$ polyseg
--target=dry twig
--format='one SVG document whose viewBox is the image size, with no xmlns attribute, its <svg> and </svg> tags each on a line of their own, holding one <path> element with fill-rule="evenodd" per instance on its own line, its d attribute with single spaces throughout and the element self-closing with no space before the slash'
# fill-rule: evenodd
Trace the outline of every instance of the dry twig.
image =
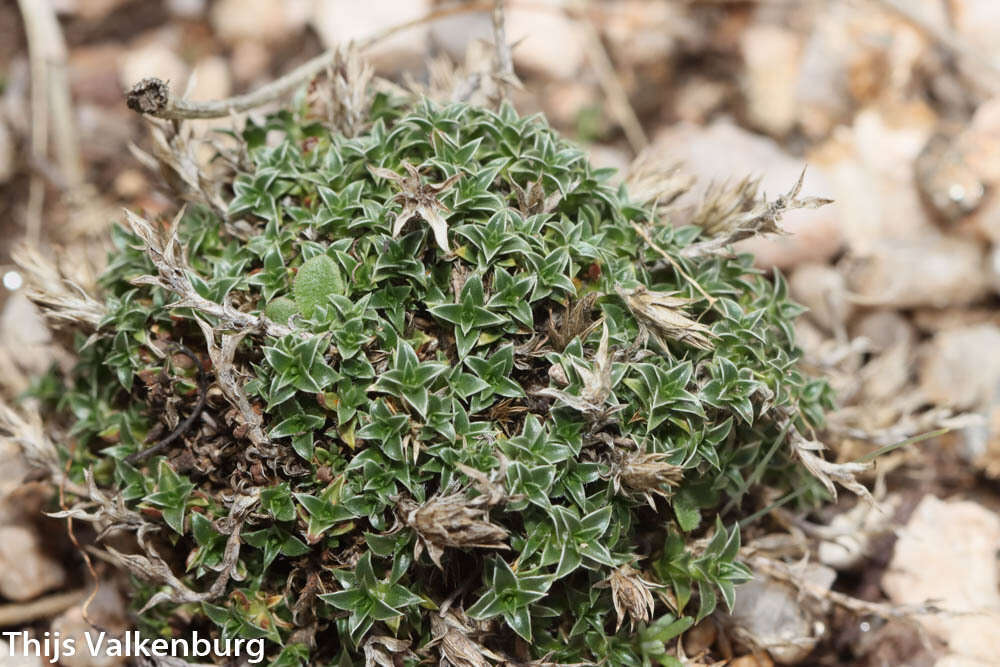
<svg viewBox="0 0 1000 667">
<path fill-rule="evenodd" d="M 250 93 L 221 100 L 202 102 L 173 97 L 166 83 L 158 79 L 144 79 L 133 86 L 126 95 L 127 106 L 137 112 L 166 119 L 218 118 L 259 107 L 283 97 L 335 64 L 339 53 L 338 49 L 331 49 L 315 57 L 283 76 Z M 357 50 L 363 50 L 393 35 L 421 24 L 457 14 L 490 10 L 494 2 L 458 2 L 441 7 L 419 18 L 382 30 L 356 44 Z"/>
<path fill-rule="evenodd" d="M 13 627 L 21 627 L 34 621 L 53 617 L 72 607 L 83 600 L 87 596 L 87 591 L 82 589 L 73 591 L 56 593 L 26 602 L 0 605 L 0 627 L 8 628 Z"/>
<path fill-rule="evenodd" d="M 34 161 L 44 163 L 49 147 L 50 122 L 59 163 L 61 181 L 71 190 L 84 184 L 84 170 L 78 144 L 66 71 L 66 44 L 51 2 L 47 0 L 19 0 L 18 4 L 22 15 L 28 44 L 31 72 L 32 123 L 31 150 Z M 29 239 L 37 242 L 40 233 L 45 184 L 40 178 L 33 176 L 30 183 L 26 231 Z"/>
</svg>

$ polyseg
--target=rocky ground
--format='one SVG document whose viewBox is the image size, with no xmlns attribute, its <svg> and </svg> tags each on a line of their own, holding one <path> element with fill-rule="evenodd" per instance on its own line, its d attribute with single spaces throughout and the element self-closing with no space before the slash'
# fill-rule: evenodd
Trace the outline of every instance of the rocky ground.
<svg viewBox="0 0 1000 667">
<path fill-rule="evenodd" d="M 797 327 L 809 367 L 830 377 L 840 400 L 826 440 L 833 457 L 845 462 L 930 431 L 939 435 L 885 453 L 864 479 L 879 501 L 878 509 L 844 496 L 835 507 L 806 516 L 775 508 L 770 519 L 799 561 L 744 588 L 733 616 L 711 618 L 685 635 L 682 649 L 691 665 L 731 658 L 730 664 L 991 665 L 1000 662 L 1000 483 L 1000 196 L 1000 5 L 994 0 L 836 0 L 817 2 L 508 0 L 507 25 L 516 70 L 524 85 L 512 97 L 520 111 L 544 111 L 553 124 L 588 146 L 595 162 L 628 171 L 634 159 L 679 167 L 699 181 L 675 206 L 693 206 L 711 188 L 732 187 L 752 175 L 771 196 L 788 190 L 806 164 L 805 193 L 836 199 L 833 205 L 787 215 L 787 235 L 745 241 L 763 268 L 780 268 L 796 298 L 811 309 Z M 0 6 L 0 269 L 4 275 L 0 327 L 0 392 L 9 399 L 25 390 L 33 374 L 67 360 L 59 340 L 24 297 L 10 254 L 21 236 L 40 239 L 48 257 L 83 286 L 93 284 L 107 230 L 122 205 L 156 214 L 170 207 L 159 179 L 129 147 L 151 147 L 144 122 L 124 106 L 121 90 L 143 77 L 158 76 L 195 99 L 216 99 L 253 89 L 314 55 L 435 9 L 434 0 L 53 0 L 67 47 L 46 52 L 50 85 L 65 77 L 72 105 L 64 111 L 49 98 L 42 125 L 32 96 L 29 40 L 16 2 L 4 0 Z M 64 523 L 40 517 L 49 496 L 9 442 L 0 442 L 0 625 L 6 630 L 84 632 L 81 606 L 92 581 Z M 400 85 L 446 87 L 490 48 L 491 25 L 488 13 L 461 13 L 382 40 L 366 52 L 379 75 Z M 115 576 L 99 562 L 92 566 L 103 581 L 89 615 L 107 629 L 126 627 L 127 615 Z M 775 549 L 764 533 L 744 535 L 751 549 Z M 113 665 L 78 655 L 63 665 Z M 192 125 L 200 137 L 219 122 L 200 120 Z M 6 658 L 0 645 L 0 665 L 43 664 Z"/>
</svg>

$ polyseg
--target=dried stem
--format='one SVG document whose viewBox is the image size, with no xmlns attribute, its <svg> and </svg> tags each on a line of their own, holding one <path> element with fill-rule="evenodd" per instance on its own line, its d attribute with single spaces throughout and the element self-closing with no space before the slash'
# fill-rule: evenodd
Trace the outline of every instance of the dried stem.
<svg viewBox="0 0 1000 667">
<path fill-rule="evenodd" d="M 143 241 L 145 251 L 158 271 L 158 276 L 142 276 L 133 280 L 134 284 L 152 285 L 176 294 L 180 299 L 171 304 L 171 308 L 189 308 L 218 319 L 220 329 L 240 333 L 261 333 L 276 337 L 288 335 L 294 332 L 290 327 L 276 323 L 263 316 L 255 316 L 238 310 L 227 303 L 217 303 L 204 298 L 195 289 L 188 274 L 190 270 L 181 256 L 177 241 L 177 226 L 184 213 L 183 209 L 176 215 L 165 241 L 148 221 L 126 209 L 126 215 L 132 231 Z"/>
<path fill-rule="evenodd" d="M 335 63 L 338 57 L 338 49 L 330 49 L 306 62 L 294 70 L 250 93 L 221 100 L 199 102 L 170 96 L 168 84 L 157 79 L 145 79 L 133 86 L 126 96 L 129 107 L 135 111 L 166 119 L 218 118 L 228 116 L 232 113 L 247 111 L 277 100 L 303 85 Z M 393 35 L 416 26 L 456 14 L 491 10 L 493 2 L 478 1 L 453 3 L 430 12 L 424 16 L 380 31 L 358 43 L 356 48 L 363 50 Z M 28 4 L 32 0 L 21 0 Z"/>
<path fill-rule="evenodd" d="M 87 591 L 82 589 L 76 591 L 56 593 L 23 603 L 15 603 L 0 605 L 0 627 L 21 627 L 34 621 L 53 617 L 81 602 L 87 595 Z"/>
<path fill-rule="evenodd" d="M 695 287 L 698 292 L 707 299 L 710 305 L 714 304 L 716 299 L 706 292 L 702 286 L 692 277 L 686 273 L 677 261 L 673 257 L 657 244 L 653 240 L 646 229 L 636 223 L 632 223 L 632 225 L 638 235 L 671 266 L 678 275 Z"/>
<path fill-rule="evenodd" d="M 611 112 L 622 128 L 629 143 L 635 153 L 639 153 L 649 145 L 649 140 L 629 100 L 628 95 L 601 40 L 599 35 L 589 19 L 581 17 L 578 23 L 587 42 L 589 60 L 608 99 Z"/>
<path fill-rule="evenodd" d="M 680 251 L 681 257 L 698 257 L 725 252 L 730 246 L 740 241 L 759 235 L 786 233 L 777 225 L 783 215 L 790 210 L 818 208 L 833 202 L 829 199 L 814 197 L 799 198 L 805 175 L 804 168 L 797 181 L 789 191 L 770 202 L 762 200 L 746 212 L 734 216 L 726 225 L 728 231 L 715 237 L 687 246 Z"/>
</svg>

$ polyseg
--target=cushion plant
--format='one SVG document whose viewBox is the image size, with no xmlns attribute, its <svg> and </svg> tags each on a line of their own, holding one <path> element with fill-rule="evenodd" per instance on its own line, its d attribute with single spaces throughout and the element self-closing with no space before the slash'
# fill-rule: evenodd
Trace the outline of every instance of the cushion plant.
<svg viewBox="0 0 1000 667">
<path fill-rule="evenodd" d="M 89 501 L 72 512 L 139 537 L 131 554 L 107 545 L 108 557 L 132 571 L 143 632 L 156 637 L 211 627 L 223 637 L 265 637 L 274 664 L 413 664 L 431 658 L 463 666 L 506 660 L 635 665 L 669 661 L 668 642 L 733 596 L 751 573 L 740 561 L 740 512 L 748 491 L 765 484 L 811 502 L 825 496 L 822 459 L 788 443 L 820 425 L 830 390 L 799 372 L 791 322 L 802 310 L 787 299 L 785 282 L 754 269 L 751 256 L 730 254 L 700 226 L 674 226 L 655 219 L 656 207 L 638 202 L 537 117 L 521 118 L 507 105 L 496 112 L 461 104 L 397 103 L 378 95 L 366 131 L 351 138 L 297 113 L 282 111 L 243 130 L 236 174 L 225 185 L 227 208 L 190 207 L 166 224 L 129 213 L 102 280 L 106 313 L 90 335 L 79 335 L 75 371 L 47 390 L 72 428 L 63 455 L 77 488 L 89 488 Z M 767 208 L 772 221 L 797 190 Z"/>
</svg>

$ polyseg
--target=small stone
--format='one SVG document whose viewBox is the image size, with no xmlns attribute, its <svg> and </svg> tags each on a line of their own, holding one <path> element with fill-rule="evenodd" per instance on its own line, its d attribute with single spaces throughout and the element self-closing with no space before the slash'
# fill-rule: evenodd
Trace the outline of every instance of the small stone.
<svg viewBox="0 0 1000 667">
<path fill-rule="evenodd" d="M 638 66 L 653 64 L 665 64 L 669 61 L 680 38 L 688 39 L 697 26 L 680 5 L 672 3 L 652 3 L 645 0 L 619 0 L 614 3 L 601 6 L 600 28 L 609 45 L 613 59 L 625 72 Z"/>
<path fill-rule="evenodd" d="M 286 0 L 279 2 L 272 0 L 220 0 L 213 4 L 211 11 L 211 23 L 218 37 L 228 42 L 236 42 L 242 40 L 252 40 L 268 43 L 274 43 L 290 37 L 304 27 L 309 15 L 311 3 L 304 0 Z"/>
<path fill-rule="evenodd" d="M 191 100 L 217 100 L 230 96 L 232 89 L 232 79 L 226 59 L 218 56 L 209 56 L 197 62 L 192 72 L 193 84 L 187 95 Z"/>
<path fill-rule="evenodd" d="M 317 0 L 311 18 L 312 24 L 327 48 L 343 47 L 352 41 L 358 42 L 370 37 L 386 27 L 418 18 L 429 12 L 432 6 L 431 0 L 382 0 L 378 2 L 358 2 L 354 0 Z M 392 72 L 421 66 L 428 50 L 429 28 L 425 23 L 379 41 L 364 52 L 365 56 L 379 71 Z"/>
<path fill-rule="evenodd" d="M 30 655 L 23 655 L 19 645 L 14 652 L 7 641 L 0 639 L 0 667 L 40 667 L 50 664 L 40 656 Z"/>
<path fill-rule="evenodd" d="M 898 106 L 893 116 L 874 109 L 861 110 L 855 117 L 853 126 L 838 131 L 830 140 L 814 148 L 807 156 L 811 168 L 821 169 L 829 184 L 829 190 L 820 193 L 837 200 L 831 208 L 838 212 L 839 230 L 848 248 L 861 254 L 880 242 L 919 238 L 936 233 L 936 227 L 921 197 L 911 165 L 925 145 L 938 121 L 932 110 L 921 104 Z"/>
<path fill-rule="evenodd" d="M 925 199 L 945 221 L 954 222 L 976 210 L 983 201 L 986 190 L 985 184 L 977 171 L 970 163 L 963 138 L 944 132 L 940 132 L 932 136 L 918 156 L 914 164 L 917 184 Z"/>
<path fill-rule="evenodd" d="M 66 573 L 60 564 L 47 555 L 35 532 L 24 526 L 16 525 L 0 526 L 0 596 L 13 601 L 25 601 L 30 600 L 45 592 L 63 585 L 66 579 Z"/>
<path fill-rule="evenodd" d="M 685 653 L 691 656 L 696 656 L 708 650 L 715 642 L 718 634 L 716 624 L 712 619 L 709 618 L 704 620 L 690 629 L 683 635 Z"/>
<path fill-rule="evenodd" d="M 783 664 L 794 664 L 802 661 L 812 650 L 825 630 L 802 603 L 799 595 L 790 585 L 759 576 L 753 580 L 737 587 L 735 604 L 731 615 L 722 617 L 724 621 L 735 626 L 758 648 L 768 651 L 776 662 Z M 809 563 L 802 574 L 803 578 L 819 590 L 829 590 L 836 578 L 836 571 L 819 563 Z"/>
<path fill-rule="evenodd" d="M 1000 22 L 1000 4 L 992 0 L 952 0 L 950 4 L 952 13 L 952 20 L 959 40 L 973 49 L 976 53 L 981 53 L 987 62 L 996 63 L 1000 58 L 1000 45 L 996 38 L 995 28 Z M 978 63 L 962 63 L 968 67 L 975 67 Z"/>
<path fill-rule="evenodd" d="M 695 124 L 703 124 L 710 115 L 723 106 L 734 91 L 734 87 L 725 82 L 718 81 L 695 75 L 688 80 L 681 84 L 674 92 L 674 112 L 680 120 Z"/>
<path fill-rule="evenodd" d="M 124 602 L 112 582 L 102 581 L 97 593 L 87 609 L 87 615 L 94 626 L 83 617 L 83 604 L 72 607 L 54 619 L 51 625 L 51 632 L 59 632 L 64 644 L 67 639 L 73 639 L 77 649 L 74 655 L 61 657 L 60 664 L 64 667 L 113 667 L 127 663 L 127 657 L 110 655 L 105 641 L 105 651 L 93 656 L 88 648 L 87 635 L 91 635 L 91 642 L 99 632 L 104 631 L 113 636 L 119 636 L 128 626 Z"/>
<path fill-rule="evenodd" d="M 938 333 L 921 350 L 919 367 L 920 389 L 927 400 L 936 405 L 953 407 L 957 409 L 971 409 L 987 406 L 1000 389 L 1000 328 L 992 324 L 981 324 L 972 326 L 945 330 Z"/>
<path fill-rule="evenodd" d="M 757 654 L 750 654 L 738 657 L 727 663 L 727 667 L 773 667 L 774 663 L 766 652 L 762 652 Z"/>
<path fill-rule="evenodd" d="M 996 555 L 1000 549 L 1000 516 L 975 502 L 954 500 L 947 501 L 928 495 L 921 500 L 896 542 L 893 555 L 882 581 L 882 587 L 893 604 L 918 605 L 930 602 L 955 614 L 930 614 L 919 617 L 920 622 L 929 632 L 947 643 L 949 654 L 938 659 L 937 665 L 993 665 L 1000 651 L 1000 581 Z"/>
<path fill-rule="evenodd" d="M 115 178 L 113 185 L 115 192 L 120 198 L 128 200 L 139 196 L 145 192 L 148 186 L 148 182 L 141 171 L 134 169 L 123 169 Z"/>
<path fill-rule="evenodd" d="M 802 45 L 798 34 L 779 26 L 763 24 L 750 26 L 741 36 L 741 49 L 745 66 L 745 82 L 746 110 L 749 124 L 773 136 L 784 136 L 793 128 L 797 119 L 796 82 Z"/>
<path fill-rule="evenodd" d="M 119 78 L 123 89 L 129 89 L 139 82 L 157 80 L 167 83 L 176 94 L 181 94 L 187 81 L 188 71 L 187 65 L 173 50 L 157 41 L 126 52 L 123 56 L 119 68 Z"/>
<path fill-rule="evenodd" d="M 172 15 L 182 18 L 189 19 L 195 19 L 200 18 L 204 14 L 206 7 L 206 0 L 168 0 L 166 4 L 168 9 Z"/>
<path fill-rule="evenodd" d="M 916 340 L 917 332 L 913 325 L 895 310 L 879 309 L 867 313 L 856 320 L 852 329 L 852 337 L 862 337 L 867 339 L 870 343 L 872 350 L 879 352 L 887 349 L 895 344 L 901 343 L 911 346 Z"/>
<path fill-rule="evenodd" d="M 251 40 L 241 40 L 234 45 L 231 55 L 230 64 L 234 77 L 241 82 L 252 82 L 267 75 L 270 62 L 270 54 L 266 46 L 259 42 Z"/>
<path fill-rule="evenodd" d="M 983 248 L 978 242 L 954 237 L 927 236 L 919 239 L 878 240 L 867 252 L 854 254 L 845 261 L 844 268 L 848 286 L 855 295 L 856 302 L 866 305 L 889 306 L 899 308 L 956 306 L 971 304 L 989 293 L 989 273 Z"/>
<path fill-rule="evenodd" d="M 476 40 L 487 42 L 492 45 L 493 39 L 492 21 L 488 13 L 484 12 L 462 14 L 446 17 L 434 22 L 430 26 L 430 38 L 435 47 L 442 49 L 452 61 L 461 62 L 465 59 L 466 52 L 471 41 Z"/>
<path fill-rule="evenodd" d="M 507 12 L 506 30 L 509 41 L 524 40 L 511 52 L 516 67 L 554 79 L 570 79 L 578 73 L 586 58 L 585 40 L 578 26 L 561 12 L 559 3 L 547 0 L 543 3 L 552 6 L 538 10 L 513 6 Z"/>
<path fill-rule="evenodd" d="M 788 154 L 773 140 L 752 133 L 728 122 L 716 122 L 706 128 L 680 122 L 657 135 L 652 150 L 659 152 L 668 163 L 682 161 L 686 170 L 699 178 L 695 188 L 679 200 L 679 204 L 697 204 L 711 183 L 734 183 L 747 176 L 762 176 L 761 189 L 772 199 L 780 193 L 786 192 L 795 184 L 802 172 L 804 162 Z M 839 203 L 817 209 L 793 210 L 784 215 L 779 224 L 790 234 L 756 237 L 737 244 L 736 251 L 755 253 L 757 266 L 787 269 L 808 262 L 826 262 L 841 248 L 843 223 Z M 803 196 L 830 196 L 832 188 L 822 169 L 811 168 L 806 175 Z"/>
<path fill-rule="evenodd" d="M 797 267 L 790 277 L 789 282 L 792 297 L 801 304 L 809 308 L 809 317 L 830 333 L 844 326 L 852 314 L 854 307 L 848 297 L 846 283 L 842 274 L 834 268 L 826 264 L 808 263 Z"/>
<path fill-rule="evenodd" d="M 4 461 L 0 469 L 0 505 L 2 505 L 5 499 L 20 487 L 23 480 L 30 470 L 21 453 L 19 446 L 9 440 L 2 440 L 0 444 L 0 460 Z M 2 523 L 4 513 L 0 512 L 0 523 Z"/>
</svg>

